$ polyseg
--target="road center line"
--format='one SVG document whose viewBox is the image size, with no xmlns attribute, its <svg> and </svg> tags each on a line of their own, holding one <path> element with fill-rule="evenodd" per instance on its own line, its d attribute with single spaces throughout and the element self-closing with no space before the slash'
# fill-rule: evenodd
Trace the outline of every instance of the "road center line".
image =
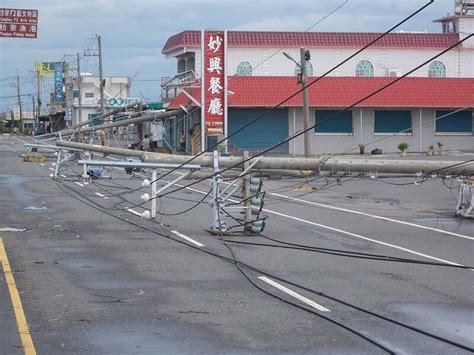
<svg viewBox="0 0 474 355">
<path fill-rule="evenodd" d="M 183 234 L 175 230 L 171 230 L 171 234 L 172 233 L 181 238 L 187 240 L 187 241 L 196 245 L 200 247 L 204 247 L 205 245 L 191 238 L 190 238 Z"/>
<path fill-rule="evenodd" d="M 335 210 L 369 217 L 386 221 L 423 229 L 454 236 L 470 240 L 474 240 L 474 237 L 469 236 L 448 231 L 431 227 L 403 221 L 381 216 L 353 210 L 328 205 L 315 202 L 292 197 L 275 193 L 268 192 L 268 194 L 282 198 L 307 204 L 327 209 Z"/>
<path fill-rule="evenodd" d="M 258 278 L 263 281 L 272 286 L 289 295 L 314 308 L 322 312 L 332 312 L 327 308 L 303 296 L 268 278 L 264 276 L 259 276 Z"/>
<path fill-rule="evenodd" d="M 78 182 L 73 182 L 76 184 L 81 187 L 85 187 L 84 186 L 83 184 Z"/>
<path fill-rule="evenodd" d="M 142 217 L 142 215 L 138 212 L 130 208 L 127 208 L 126 210 L 131 213 L 140 217 Z"/>
<path fill-rule="evenodd" d="M 49 170 L 54 171 L 54 169 L 50 167 L 49 166 Z"/>
<path fill-rule="evenodd" d="M 0 262 L 2 265 L 5 278 L 12 302 L 12 306 L 16 320 L 19 335 L 24 351 L 25 355 L 35 355 L 36 351 L 32 339 L 29 329 L 26 317 L 24 312 L 19 294 L 8 259 L 2 237 L 0 235 Z"/>
<path fill-rule="evenodd" d="M 452 265 L 463 266 L 462 264 L 455 263 L 444 259 L 438 258 L 425 254 L 417 252 L 413 250 L 392 244 L 365 237 L 361 235 L 328 226 L 320 224 L 310 221 L 278 212 L 271 210 L 266 209 L 262 209 L 262 211 L 280 216 L 281 217 L 287 218 L 312 225 L 322 228 L 334 231 L 339 233 L 348 235 L 357 238 L 369 241 L 378 244 L 401 250 L 405 252 L 441 262 Z M 207 192 L 187 187 L 185 189 L 192 191 L 202 194 L 207 194 Z M 239 202 L 229 198 L 228 201 L 235 202 Z M 177 186 L 182 186 L 184 185 L 174 184 Z"/>
<path fill-rule="evenodd" d="M 105 199 L 107 199 L 109 198 L 104 195 L 98 192 L 95 192 L 96 195 Z"/>
<path fill-rule="evenodd" d="M 46 165 L 44 163 L 40 163 L 40 165 L 44 167 Z"/>
<path fill-rule="evenodd" d="M 393 248 L 400 250 L 430 259 L 438 261 L 452 265 L 462 266 L 463 265 L 446 260 L 427 255 L 427 254 L 420 253 L 413 250 L 373 239 L 357 234 L 339 229 L 324 225 L 296 217 L 288 215 L 274 211 L 263 209 L 261 210 L 263 211 L 294 220 L 312 225 L 333 231 L 351 236 L 357 238 L 369 241 L 375 243 Z"/>
</svg>

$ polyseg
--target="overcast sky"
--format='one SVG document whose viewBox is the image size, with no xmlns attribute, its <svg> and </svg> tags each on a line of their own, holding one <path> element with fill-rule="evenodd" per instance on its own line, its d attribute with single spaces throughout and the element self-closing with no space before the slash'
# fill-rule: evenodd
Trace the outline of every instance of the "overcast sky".
<svg viewBox="0 0 474 355">
<path fill-rule="evenodd" d="M 18 75 L 22 78 L 22 94 L 35 92 L 33 73 L 35 61 L 57 61 L 63 59 L 65 54 L 76 54 L 88 46 L 90 38 L 97 34 L 102 35 L 105 76 L 136 76 L 132 86 L 132 96 L 156 100 L 160 95 L 159 81 L 139 81 L 146 79 L 158 79 L 175 74 L 176 63 L 172 59 L 166 60 L 160 51 L 169 36 L 187 29 L 196 29 L 208 28 L 234 30 L 276 30 L 303 31 L 345 0 L 151 0 L 129 1 L 123 0 L 0 0 L 0 8 L 39 9 L 38 39 L 24 39 L 0 38 L 0 97 L 14 94 L 16 89 L 5 78 Z M 430 0 L 348 0 L 347 4 L 316 27 L 312 31 L 329 31 L 382 32 Z M 440 24 L 431 23 L 433 19 L 439 18 L 453 11 L 453 0 L 436 0 L 427 9 L 399 29 L 406 30 L 426 30 L 432 32 L 440 32 Z M 90 57 L 83 62 L 84 71 L 97 72 L 96 61 Z M 16 100 L 10 98 L 0 99 L 0 113 Z"/>
</svg>

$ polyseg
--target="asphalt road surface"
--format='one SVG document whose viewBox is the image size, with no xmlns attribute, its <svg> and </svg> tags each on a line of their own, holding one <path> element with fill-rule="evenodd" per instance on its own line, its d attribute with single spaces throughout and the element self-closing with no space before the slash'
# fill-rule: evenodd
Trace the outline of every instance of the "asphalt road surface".
<svg viewBox="0 0 474 355">
<path fill-rule="evenodd" d="M 128 175 L 120 168 L 110 168 L 105 177 L 85 184 L 80 175 L 83 169 L 74 162 L 62 164 L 57 181 L 51 178 L 55 155 L 47 152 L 48 161 L 41 163 L 22 162 L 22 154 L 29 154 L 23 144 L 29 137 L 0 134 L 0 228 L 15 228 L 19 230 L 0 232 L 4 253 L 0 250 L 0 354 L 254 354 L 468 354 L 474 347 L 473 271 L 464 267 L 473 267 L 474 220 L 454 217 L 457 181 L 453 179 L 429 178 L 420 185 L 416 177 L 377 177 L 350 175 L 309 179 L 310 191 L 302 178 L 265 179 L 267 225 L 261 237 L 219 237 L 206 232 L 212 222 L 212 208 L 208 206 L 210 184 L 207 180 L 159 198 L 157 221 L 146 220 L 136 215 L 151 207 L 149 203 L 141 205 L 140 195 L 151 190 L 140 186 L 149 171 Z M 170 174 L 162 179 L 168 182 L 180 175 Z M 222 215 L 228 225 L 238 223 Z M 179 185 L 188 185 L 193 180 L 180 180 Z M 21 324 L 22 313 L 27 324 Z"/>
</svg>

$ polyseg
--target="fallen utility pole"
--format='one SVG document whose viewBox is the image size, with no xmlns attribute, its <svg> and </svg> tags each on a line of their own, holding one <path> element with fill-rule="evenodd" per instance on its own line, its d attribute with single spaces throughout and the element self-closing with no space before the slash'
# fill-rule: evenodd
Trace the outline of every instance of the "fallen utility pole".
<svg viewBox="0 0 474 355">
<path fill-rule="evenodd" d="M 474 174 L 474 162 L 452 161 L 413 160 L 399 159 L 377 159 L 343 158 L 334 157 L 326 159 L 316 158 L 262 157 L 254 166 L 254 169 L 299 170 L 311 171 L 350 172 L 369 172 L 403 174 L 429 174 L 433 172 L 439 172 L 439 174 Z M 139 157 L 143 162 L 152 163 L 186 164 L 192 157 L 159 153 L 147 152 L 111 147 L 106 147 L 61 140 L 57 140 L 56 146 L 67 147 L 118 155 Z M 220 168 L 243 167 L 244 157 L 218 157 Z M 204 154 L 193 159 L 192 163 L 205 167 L 213 167 L 213 158 L 211 154 Z"/>
<path fill-rule="evenodd" d="M 158 119 L 163 119 L 175 116 L 179 114 L 183 110 L 179 109 L 165 112 L 160 112 L 150 113 L 139 117 L 112 122 L 107 123 L 100 125 L 89 127 L 85 127 L 77 129 L 68 129 L 57 132 L 56 133 L 63 135 L 70 135 L 76 133 L 85 133 L 103 129 L 107 129 L 115 127 L 151 121 Z"/>
</svg>

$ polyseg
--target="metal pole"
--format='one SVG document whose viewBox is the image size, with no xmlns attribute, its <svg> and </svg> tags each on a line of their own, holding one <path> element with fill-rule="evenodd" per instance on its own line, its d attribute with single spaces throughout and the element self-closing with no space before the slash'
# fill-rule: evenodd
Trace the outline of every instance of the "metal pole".
<svg viewBox="0 0 474 355">
<path fill-rule="evenodd" d="M 308 96 L 308 91 L 306 87 L 307 78 L 305 48 L 300 48 L 300 55 L 301 77 L 301 84 L 303 89 L 302 93 L 303 101 L 303 126 L 305 131 L 304 136 L 304 151 L 305 157 L 311 156 L 311 130 L 307 131 L 311 125 L 310 120 L 310 116 Z"/>
<path fill-rule="evenodd" d="M 35 99 L 35 97 L 33 93 L 32 95 L 32 109 L 34 119 L 36 117 L 37 119 L 36 114 Z M 35 123 L 37 123 L 36 121 Z"/>
<path fill-rule="evenodd" d="M 156 217 L 156 206 L 157 200 L 156 202 L 157 188 L 157 181 L 156 183 L 157 177 L 157 169 L 153 169 L 152 172 L 152 177 L 151 190 L 152 188 L 151 200 L 152 204 L 151 205 L 151 217 L 153 221 Z"/>
<path fill-rule="evenodd" d="M 18 75 L 17 77 L 17 88 L 18 104 L 19 108 L 20 124 L 19 132 L 22 133 L 23 133 L 23 125 L 22 108 L 20 92 L 20 79 Z"/>
<path fill-rule="evenodd" d="M 102 54 L 102 49 L 101 36 L 97 35 L 98 46 L 99 64 L 99 68 L 100 86 L 99 84 L 100 94 L 101 114 L 105 114 L 104 90 L 104 80 L 103 75 Z"/>
<path fill-rule="evenodd" d="M 41 93 L 41 79 L 40 72 L 38 69 L 37 74 L 37 102 L 38 104 L 37 108 L 38 114 L 37 112 L 38 120 L 41 114 Z"/>
<path fill-rule="evenodd" d="M 77 54 L 77 75 L 78 95 L 78 112 L 75 123 L 76 125 L 81 123 L 82 121 L 82 79 L 80 65 L 80 56 L 78 52 Z"/>
<path fill-rule="evenodd" d="M 245 218 L 244 219 L 246 224 L 245 225 L 245 230 L 248 230 L 250 228 L 248 222 L 249 224 L 252 220 L 251 207 L 251 201 L 250 196 L 251 198 L 250 187 L 250 175 L 246 174 L 243 179 L 244 185 L 243 184 L 244 190 L 244 197 L 245 201 L 244 206 L 245 207 L 244 214 Z M 248 161 L 244 163 L 244 171 L 249 168 L 250 162 L 251 161 Z M 244 159 L 250 158 L 249 157 L 249 153 L 248 151 L 244 151 Z"/>
</svg>

